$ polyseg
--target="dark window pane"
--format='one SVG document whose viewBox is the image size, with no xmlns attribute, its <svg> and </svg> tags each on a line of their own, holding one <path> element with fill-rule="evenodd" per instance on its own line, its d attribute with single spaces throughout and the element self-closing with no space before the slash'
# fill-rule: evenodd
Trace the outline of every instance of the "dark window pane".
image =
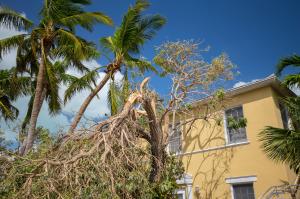
<svg viewBox="0 0 300 199">
<path fill-rule="evenodd" d="M 253 185 L 252 183 L 250 184 L 245 184 L 233 185 L 234 197 L 234 199 L 255 199 Z"/>
<path fill-rule="evenodd" d="M 177 194 L 177 199 L 184 199 L 184 198 L 183 194 Z"/>
<path fill-rule="evenodd" d="M 282 120 L 283 124 L 283 127 L 286 129 L 288 129 L 288 113 L 287 109 L 283 104 L 279 103 L 279 106 Z"/>
</svg>

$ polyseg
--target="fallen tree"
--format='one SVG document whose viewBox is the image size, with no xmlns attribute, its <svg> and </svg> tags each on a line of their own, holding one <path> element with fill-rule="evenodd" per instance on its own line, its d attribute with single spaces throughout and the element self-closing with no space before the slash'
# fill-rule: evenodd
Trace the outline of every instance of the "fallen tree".
<svg viewBox="0 0 300 199">
<path fill-rule="evenodd" d="M 6 162 L 6 169 L 0 182 L 1 186 L 0 193 L 3 197 L 28 198 L 171 198 L 174 191 L 177 187 L 176 182 L 183 174 L 183 169 L 181 162 L 167 152 L 169 137 L 174 131 L 169 132 L 168 124 L 171 123 L 173 131 L 177 113 L 188 115 L 190 119 L 186 120 L 182 125 L 191 124 L 197 120 L 207 120 L 214 117 L 211 111 L 222 104 L 223 96 L 221 91 L 213 88 L 217 82 L 231 78 L 232 65 L 226 56 L 222 55 L 216 58 L 210 63 L 204 62 L 198 55 L 198 44 L 190 41 L 170 42 L 163 45 L 158 49 L 158 54 L 155 60 L 171 77 L 172 81 L 171 98 L 165 101 L 161 100 L 157 93 L 147 88 L 148 78 L 144 79 L 138 88 L 133 90 L 119 113 L 86 129 L 82 129 L 73 134 L 67 134 L 54 140 L 46 134 L 41 140 L 37 148 L 23 158 L 15 154 L 10 154 L 15 160 Z M 197 97 L 206 97 L 207 103 L 201 107 L 208 111 L 199 114 L 191 113 L 189 104 Z"/>
</svg>

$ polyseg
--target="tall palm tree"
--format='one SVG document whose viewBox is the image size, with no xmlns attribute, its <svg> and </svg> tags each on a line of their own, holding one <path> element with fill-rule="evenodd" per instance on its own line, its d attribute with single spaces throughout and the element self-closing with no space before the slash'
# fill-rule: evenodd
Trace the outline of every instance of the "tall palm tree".
<svg viewBox="0 0 300 199">
<path fill-rule="evenodd" d="M 31 77 L 31 81 L 30 90 L 28 93 L 30 96 L 28 103 L 27 111 L 22 123 L 21 127 L 21 131 L 19 137 L 20 141 L 22 141 L 22 137 L 26 134 L 26 131 L 30 121 L 33 105 L 34 98 L 37 79 L 37 74 L 36 74 L 29 76 Z M 60 61 L 57 61 L 53 63 L 50 63 L 52 68 L 54 69 L 54 74 L 59 85 L 63 84 L 66 85 L 71 82 L 73 81 L 73 76 L 66 73 L 66 69 L 68 68 L 69 63 L 64 62 Z M 48 104 L 49 111 L 51 114 L 55 114 L 59 112 L 61 109 L 60 104 L 60 100 L 61 99 L 57 98 L 53 100 L 49 100 L 51 99 L 52 92 L 56 92 L 55 95 L 58 96 L 58 90 L 53 91 L 49 85 L 50 84 L 45 84 L 44 92 L 43 93 L 43 97 Z M 42 103 L 40 103 L 38 108 L 40 109 L 42 105 Z M 35 68 L 32 65 L 31 68 Z M 22 150 L 22 148 L 19 149 Z"/>
<path fill-rule="evenodd" d="M 262 147 L 265 152 L 269 158 L 275 161 L 285 163 L 289 165 L 291 169 L 293 169 L 297 175 L 295 182 L 296 185 L 300 185 L 300 178 L 299 174 L 300 166 L 300 96 L 295 96 L 293 97 L 285 97 L 281 99 L 287 110 L 290 119 L 292 123 L 292 128 L 288 129 L 285 129 L 268 126 L 259 134 L 260 140 L 262 143 Z M 277 75 L 281 75 L 281 73 L 286 67 L 290 66 L 299 67 L 300 65 L 300 57 L 296 55 L 281 59 L 277 67 Z M 295 87 L 300 88 L 300 73 L 285 76 L 283 83 L 286 86 L 291 87 Z M 291 191 L 291 196 L 296 199 L 296 195 L 298 188 Z"/>
<path fill-rule="evenodd" d="M 101 39 L 100 41 L 103 47 L 109 51 L 113 56 L 113 60 L 107 65 L 105 70 L 106 74 L 100 82 L 92 91 L 83 103 L 74 118 L 69 130 L 69 134 L 70 133 L 74 132 L 84 113 L 86 109 L 92 100 L 110 79 L 112 79 L 117 71 L 120 71 L 122 66 L 124 66 L 129 69 L 136 68 L 142 72 L 146 70 L 155 70 L 155 68 L 148 62 L 142 59 L 136 58 L 132 56 L 140 53 L 140 49 L 144 43 L 148 40 L 152 39 L 155 34 L 165 23 L 165 19 L 159 15 L 151 15 L 143 16 L 142 13 L 145 9 L 149 7 L 149 3 L 144 0 L 137 0 L 135 4 L 129 8 L 127 12 L 124 16 L 120 26 L 116 30 L 113 36 L 106 37 Z M 65 98 L 65 103 L 68 99 L 68 94 Z M 67 93 L 74 93 L 71 89 Z M 77 88 L 74 92 L 78 90 Z"/>
<path fill-rule="evenodd" d="M 112 24 L 110 18 L 99 12 L 85 12 L 82 7 L 91 3 L 89 0 L 45 0 L 40 15 L 40 24 L 31 29 L 29 33 L 19 35 L 4 39 L 0 41 L 0 53 L 5 52 L 13 47 L 18 47 L 18 51 L 21 53 L 23 49 L 30 46 L 32 55 L 38 62 L 38 69 L 36 79 L 36 86 L 34 92 L 34 97 L 32 105 L 32 110 L 27 137 L 20 152 L 21 155 L 26 154 L 32 147 L 34 139 L 34 134 L 39 113 L 48 91 L 48 100 L 58 111 L 60 106 L 58 92 L 59 87 L 56 75 L 53 67 L 52 60 L 61 59 L 68 61 L 70 65 L 80 70 L 84 70 L 80 61 L 94 58 L 97 54 L 93 44 L 76 35 L 74 30 L 77 25 L 91 31 L 94 24 L 99 22 L 107 24 Z M 0 20 L 10 28 L 14 28 L 27 27 L 33 24 L 21 15 L 7 8 L 0 10 Z M 45 87 L 49 87 L 46 91 Z"/>
</svg>

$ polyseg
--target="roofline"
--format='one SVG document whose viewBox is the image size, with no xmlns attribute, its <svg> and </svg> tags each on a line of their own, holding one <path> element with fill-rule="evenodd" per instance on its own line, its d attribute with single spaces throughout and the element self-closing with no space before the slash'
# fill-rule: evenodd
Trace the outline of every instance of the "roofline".
<svg viewBox="0 0 300 199">
<path fill-rule="evenodd" d="M 250 91 L 268 86 L 270 86 L 275 90 L 282 95 L 285 95 L 296 96 L 296 94 L 288 88 L 282 85 L 280 80 L 273 74 L 263 79 L 252 82 L 235 88 L 232 88 L 226 91 L 225 94 L 227 96 L 234 96 L 245 93 Z"/>
<path fill-rule="evenodd" d="M 238 87 L 229 89 L 225 91 L 225 97 L 232 97 L 249 92 L 250 91 L 258 89 L 269 86 L 271 87 L 283 96 L 297 96 L 295 93 L 288 88 L 282 85 L 281 81 L 273 74 L 269 76 L 263 79 L 262 79 L 252 82 L 246 84 Z M 200 104 L 198 103 L 205 103 L 212 97 L 210 96 L 203 99 L 198 100 L 192 103 L 194 105 L 192 106 L 196 106 Z"/>
</svg>

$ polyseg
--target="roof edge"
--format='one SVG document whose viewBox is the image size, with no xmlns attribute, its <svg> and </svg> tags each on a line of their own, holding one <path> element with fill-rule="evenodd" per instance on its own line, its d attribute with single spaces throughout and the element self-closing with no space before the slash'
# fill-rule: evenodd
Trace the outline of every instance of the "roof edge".
<svg viewBox="0 0 300 199">
<path fill-rule="evenodd" d="M 288 88 L 282 85 L 280 80 L 273 74 L 269 76 L 263 79 L 262 79 L 252 82 L 246 84 L 238 87 L 229 89 L 225 91 L 225 97 L 233 97 L 242 94 L 247 93 L 247 92 L 262 88 L 269 86 L 273 88 L 277 92 L 281 95 L 286 96 L 297 96 L 295 93 Z M 198 103 L 204 103 L 208 101 L 211 97 L 211 96 L 206 98 L 198 100 L 192 103 L 194 105 L 192 106 L 196 106 L 200 104 Z"/>
</svg>

